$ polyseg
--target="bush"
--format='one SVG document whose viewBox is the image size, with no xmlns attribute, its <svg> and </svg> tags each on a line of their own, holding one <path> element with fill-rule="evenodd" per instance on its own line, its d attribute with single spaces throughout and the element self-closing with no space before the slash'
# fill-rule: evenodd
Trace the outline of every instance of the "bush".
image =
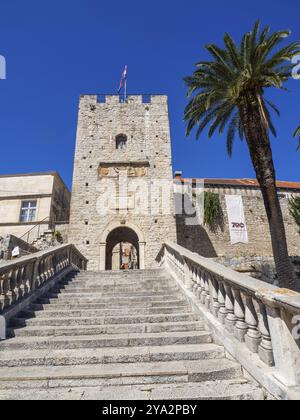
<svg viewBox="0 0 300 420">
<path fill-rule="evenodd" d="M 216 230 L 218 226 L 222 227 L 223 213 L 222 208 L 220 202 L 219 194 L 214 193 L 206 191 L 205 190 L 204 197 L 204 225 L 207 225 L 210 229 L 210 230 L 214 231 Z"/>
<path fill-rule="evenodd" d="M 56 230 L 54 233 L 54 237 L 57 241 L 57 242 L 61 243 L 63 242 L 63 238 L 61 232 Z"/>
<path fill-rule="evenodd" d="M 289 209 L 290 213 L 294 219 L 299 229 L 299 235 L 300 233 L 300 196 L 296 197 L 292 197 L 289 201 Z"/>
</svg>

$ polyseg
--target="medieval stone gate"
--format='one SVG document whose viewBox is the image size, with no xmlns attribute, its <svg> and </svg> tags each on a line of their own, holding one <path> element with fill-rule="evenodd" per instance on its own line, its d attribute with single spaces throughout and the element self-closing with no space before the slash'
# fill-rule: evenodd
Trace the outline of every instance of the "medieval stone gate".
<svg viewBox="0 0 300 420">
<path fill-rule="evenodd" d="M 112 268 L 112 254 L 114 246 L 124 241 L 130 243 L 136 249 L 139 269 L 153 268 L 162 242 L 166 240 L 176 241 L 176 226 L 173 201 L 173 178 L 169 118 L 167 97 L 160 95 L 130 95 L 124 103 L 118 95 L 84 95 L 80 98 L 72 194 L 70 225 L 70 242 L 74 243 L 89 260 L 89 270 L 103 270 Z M 170 187 L 169 193 L 162 194 L 167 203 L 160 205 L 160 182 Z M 126 180 L 127 193 L 122 192 L 121 184 Z M 112 200 L 113 195 L 116 199 Z"/>
</svg>

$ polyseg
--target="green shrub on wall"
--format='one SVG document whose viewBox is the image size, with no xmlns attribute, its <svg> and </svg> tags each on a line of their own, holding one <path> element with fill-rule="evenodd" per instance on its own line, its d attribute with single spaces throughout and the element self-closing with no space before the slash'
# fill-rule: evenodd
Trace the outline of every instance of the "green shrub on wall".
<svg viewBox="0 0 300 420">
<path fill-rule="evenodd" d="M 296 197 L 292 197 L 289 201 L 289 209 L 290 213 L 294 219 L 299 229 L 299 235 L 300 233 L 300 196 Z"/>
<path fill-rule="evenodd" d="M 214 193 L 206 191 L 205 190 L 204 197 L 204 225 L 209 226 L 210 230 L 215 231 L 218 227 L 222 227 L 223 225 L 223 213 L 220 201 L 219 194 Z"/>
<path fill-rule="evenodd" d="M 54 233 L 54 238 L 58 241 L 56 242 L 63 243 L 63 239 L 62 235 L 60 231 L 56 230 Z"/>
</svg>

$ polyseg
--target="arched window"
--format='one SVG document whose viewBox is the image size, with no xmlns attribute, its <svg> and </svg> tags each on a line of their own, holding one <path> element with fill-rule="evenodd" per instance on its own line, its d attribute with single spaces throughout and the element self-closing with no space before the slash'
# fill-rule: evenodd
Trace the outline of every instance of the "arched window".
<svg viewBox="0 0 300 420">
<path fill-rule="evenodd" d="M 127 136 L 123 134 L 121 134 L 116 137 L 116 149 L 119 150 L 125 150 L 127 146 Z"/>
</svg>

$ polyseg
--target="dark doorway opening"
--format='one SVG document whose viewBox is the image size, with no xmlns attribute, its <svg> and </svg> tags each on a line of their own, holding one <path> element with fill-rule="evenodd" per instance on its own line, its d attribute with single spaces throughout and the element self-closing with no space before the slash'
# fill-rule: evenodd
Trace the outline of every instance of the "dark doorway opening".
<svg viewBox="0 0 300 420">
<path fill-rule="evenodd" d="M 127 227 L 119 227 L 110 232 L 107 238 L 106 247 L 106 270 L 133 269 L 139 269 L 140 265 L 139 260 L 139 240 L 137 234 L 131 229 Z"/>
</svg>

